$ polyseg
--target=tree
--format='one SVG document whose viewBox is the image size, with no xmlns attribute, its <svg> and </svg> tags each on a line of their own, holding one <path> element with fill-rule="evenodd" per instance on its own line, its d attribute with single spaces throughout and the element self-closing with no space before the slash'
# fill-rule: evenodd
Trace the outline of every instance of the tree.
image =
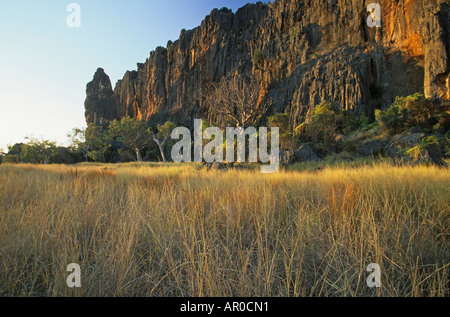
<svg viewBox="0 0 450 317">
<path fill-rule="evenodd" d="M 3 148 L 0 147 L 0 163 L 2 163 L 3 159 L 6 154 L 3 149 Z"/>
<path fill-rule="evenodd" d="M 23 161 L 31 163 L 38 164 L 48 163 L 51 157 L 57 154 L 58 149 L 56 145 L 56 142 L 48 140 L 39 140 L 34 138 L 30 138 L 28 143 L 27 143 L 22 147 L 21 158 Z"/>
<path fill-rule="evenodd" d="M 424 94 L 418 93 L 404 97 L 397 97 L 394 103 L 387 109 L 382 111 L 377 109 L 376 114 L 376 119 L 378 122 L 381 129 L 386 131 L 391 134 L 396 134 L 413 127 L 418 127 L 426 131 L 439 130 L 442 132 L 446 131 L 448 127 L 448 121 L 449 105 L 448 101 L 437 101 L 425 98 Z"/>
<path fill-rule="evenodd" d="M 8 155 L 19 155 L 19 157 L 22 152 L 23 148 L 26 145 L 22 143 L 15 143 L 17 144 L 7 146 L 8 150 Z"/>
<path fill-rule="evenodd" d="M 405 129 L 405 125 L 406 109 L 400 109 L 397 105 L 393 105 L 384 111 L 376 110 L 375 115 L 377 121 L 381 129 L 386 131 L 390 134 L 396 134 L 401 132 Z"/>
<path fill-rule="evenodd" d="M 166 163 L 166 160 L 164 152 L 164 147 L 166 143 L 169 139 L 173 130 L 176 128 L 176 124 L 170 121 L 168 121 L 162 125 L 158 125 L 158 131 L 156 134 L 152 132 L 153 139 L 156 144 L 157 144 L 160 151 L 163 162 Z"/>
<path fill-rule="evenodd" d="M 334 108 L 332 104 L 328 102 L 322 102 L 321 104 L 316 106 L 309 117 L 309 120 L 306 122 L 305 131 L 311 142 L 316 143 L 322 143 L 325 149 L 327 150 L 331 149 L 332 145 L 334 144 L 337 132 L 337 124 L 339 117 L 338 111 Z"/>
<path fill-rule="evenodd" d="M 75 128 L 70 132 L 69 132 L 67 136 L 71 141 L 72 146 L 75 150 L 80 151 L 85 159 L 86 163 L 88 161 L 89 153 L 91 147 L 87 140 L 86 133 L 87 133 L 87 129 L 83 129 Z"/>
<path fill-rule="evenodd" d="M 110 123 L 109 130 L 112 136 L 122 143 L 126 148 L 135 153 L 136 161 L 141 163 L 142 159 L 141 152 L 145 147 L 149 145 L 152 139 L 152 133 L 148 127 L 146 122 L 137 120 L 129 117 L 124 117 L 119 121 L 115 120 Z"/>
<path fill-rule="evenodd" d="M 21 156 L 23 149 L 26 145 L 22 143 L 16 143 L 18 144 L 11 145 L 7 145 L 8 153 L 3 157 L 2 162 L 3 163 L 19 163 L 21 160 Z"/>
<path fill-rule="evenodd" d="M 6 154 L 2 159 L 2 163 L 18 164 L 20 161 L 19 155 L 15 154 Z"/>
<path fill-rule="evenodd" d="M 75 128 L 70 132 L 69 131 L 68 136 L 71 140 L 72 148 L 75 152 L 81 153 L 86 162 L 88 162 L 89 157 L 95 161 L 99 161 L 106 162 L 106 152 L 111 148 L 112 137 L 108 130 L 105 129 L 101 126 L 96 125 L 93 123 L 89 123 L 87 128 L 83 129 Z"/>
<path fill-rule="evenodd" d="M 101 126 L 96 125 L 91 122 L 86 130 L 86 142 L 89 148 L 90 148 L 89 157 L 95 161 L 106 162 L 106 154 L 111 147 L 112 139 L 113 141 L 113 136 L 109 130 L 105 129 Z"/>
<path fill-rule="evenodd" d="M 268 117 L 268 127 L 271 128 L 278 127 L 280 135 L 280 145 L 281 149 L 286 150 L 293 151 L 295 146 L 295 142 L 293 136 L 293 134 L 290 128 L 290 121 L 289 114 L 285 113 L 278 114 Z"/>
<path fill-rule="evenodd" d="M 246 77 L 238 76 L 223 78 L 217 86 L 212 85 L 204 96 L 205 100 L 205 104 L 210 112 L 215 117 L 216 121 L 220 121 L 224 126 L 229 127 L 235 126 L 245 128 L 257 125 L 261 119 L 266 113 L 270 107 L 270 103 L 266 98 L 267 90 L 255 76 Z"/>
</svg>

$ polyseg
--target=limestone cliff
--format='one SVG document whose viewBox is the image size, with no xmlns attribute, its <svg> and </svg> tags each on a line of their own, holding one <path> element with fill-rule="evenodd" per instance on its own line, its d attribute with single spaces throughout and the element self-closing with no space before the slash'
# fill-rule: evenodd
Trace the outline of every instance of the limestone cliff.
<svg viewBox="0 0 450 317">
<path fill-rule="evenodd" d="M 106 125 L 111 121 L 118 117 L 118 115 L 114 101 L 114 92 L 112 89 L 110 78 L 107 76 L 102 68 L 98 68 L 92 81 L 87 85 L 86 92 L 87 97 L 85 103 L 86 112 L 85 115 L 88 124 L 92 122 L 99 125 Z"/>
<path fill-rule="evenodd" d="M 112 119 L 129 116 L 145 120 L 158 116 L 171 119 L 190 126 L 194 119 L 207 116 L 203 105 L 202 94 L 208 83 L 216 83 L 224 77 L 239 72 L 251 73 L 260 78 L 268 91 L 267 97 L 272 99 L 271 113 L 286 112 L 290 114 L 292 126 L 300 124 L 310 108 L 324 100 L 335 101 L 343 108 L 372 113 L 373 109 L 390 105 L 396 96 L 402 96 L 422 91 L 429 97 L 450 98 L 450 64 L 449 54 L 450 40 L 449 4 L 447 0 L 378 0 L 381 10 L 381 28 L 370 28 L 367 24 L 367 5 L 376 1 L 354 0 L 279 0 L 274 3 L 248 4 L 234 13 L 227 10 L 213 10 L 196 29 L 182 31 L 177 41 L 168 43 L 167 48 L 157 47 L 145 62 L 137 65 L 137 70 L 127 72 L 122 80 L 118 81 L 112 94 L 109 80 L 102 70 L 97 71 L 93 81 L 87 86 L 86 121 L 104 125 Z"/>
</svg>

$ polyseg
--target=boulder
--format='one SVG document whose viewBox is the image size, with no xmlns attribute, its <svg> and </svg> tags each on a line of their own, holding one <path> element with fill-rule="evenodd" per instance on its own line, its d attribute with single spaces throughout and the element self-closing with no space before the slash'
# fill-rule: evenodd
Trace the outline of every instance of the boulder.
<svg viewBox="0 0 450 317">
<path fill-rule="evenodd" d="M 346 151 L 344 151 L 338 154 L 332 154 L 328 157 L 328 161 L 329 159 L 331 163 L 339 162 L 343 162 L 343 161 L 347 162 L 351 162 L 355 161 L 355 157 L 353 154 Z"/>
<path fill-rule="evenodd" d="M 394 157 L 394 164 L 399 166 L 406 165 L 434 165 L 440 167 L 448 167 L 447 163 L 444 160 L 441 154 L 437 152 L 430 148 L 426 148 L 421 155 L 416 158 L 414 158 L 406 153 L 399 153 L 395 159 Z"/>
<path fill-rule="evenodd" d="M 309 145 L 305 144 L 302 144 L 294 153 L 294 154 L 296 162 L 303 162 L 314 161 L 316 162 L 320 160 L 319 158 Z"/>
<path fill-rule="evenodd" d="M 403 152 L 407 149 L 409 149 L 419 145 L 420 141 L 425 137 L 425 133 L 414 133 L 410 134 L 405 134 L 395 135 L 390 141 L 383 149 L 383 154 L 388 157 L 397 158 L 399 154 Z"/>
<path fill-rule="evenodd" d="M 73 156 L 68 150 L 67 148 L 63 147 L 59 147 L 56 154 L 52 156 L 48 162 L 46 163 L 63 164 L 75 164 L 76 162 L 75 158 Z"/>
<path fill-rule="evenodd" d="M 293 153 L 289 151 L 280 151 L 280 164 L 283 166 L 285 166 L 293 164 L 295 160 L 295 157 Z"/>
<path fill-rule="evenodd" d="M 435 150 L 431 148 L 427 148 L 428 162 L 429 162 L 434 165 L 441 167 L 448 167 L 448 164 L 445 162 L 441 152 L 439 150 L 435 151 Z"/>
<path fill-rule="evenodd" d="M 359 154 L 363 156 L 372 156 L 377 154 L 383 150 L 384 146 L 380 141 L 374 140 L 375 141 L 370 141 L 365 143 L 361 145 L 359 150 Z"/>
<path fill-rule="evenodd" d="M 339 153 L 336 157 L 336 161 L 344 161 L 351 162 L 355 161 L 355 160 L 354 156 L 350 153 L 344 151 L 344 152 Z"/>
</svg>

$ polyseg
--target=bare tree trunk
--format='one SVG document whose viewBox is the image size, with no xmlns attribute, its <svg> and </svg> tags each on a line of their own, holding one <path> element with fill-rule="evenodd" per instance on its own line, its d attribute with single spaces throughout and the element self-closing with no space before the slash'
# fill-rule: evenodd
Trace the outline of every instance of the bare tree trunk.
<svg viewBox="0 0 450 317">
<path fill-rule="evenodd" d="M 160 150 L 161 156 L 163 160 L 164 163 L 166 163 L 166 160 L 163 148 L 160 142 L 158 141 L 160 140 L 155 140 L 155 141 L 157 144 Z"/>
<path fill-rule="evenodd" d="M 141 162 L 142 160 L 141 152 L 140 149 L 136 149 L 135 151 L 136 151 L 137 162 Z"/>
<path fill-rule="evenodd" d="M 163 142 L 160 142 L 157 137 L 153 133 L 153 138 L 157 145 L 158 145 L 161 155 L 162 158 L 164 163 L 167 163 L 166 160 L 163 147 L 167 140 L 166 138 Z"/>
</svg>

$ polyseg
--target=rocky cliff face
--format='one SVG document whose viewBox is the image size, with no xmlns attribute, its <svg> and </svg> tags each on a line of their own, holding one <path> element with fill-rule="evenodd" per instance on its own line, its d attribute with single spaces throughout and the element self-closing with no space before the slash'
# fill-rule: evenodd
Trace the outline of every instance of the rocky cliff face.
<svg viewBox="0 0 450 317">
<path fill-rule="evenodd" d="M 122 80 L 118 81 L 113 92 L 108 76 L 100 68 L 87 88 L 86 111 L 86 121 L 106 125 L 111 119 L 129 116 L 144 120 L 160 116 L 191 126 L 194 118 L 204 118 L 208 113 L 203 106 L 202 95 L 207 84 L 219 82 L 223 77 L 243 72 L 250 73 L 259 78 L 268 91 L 266 97 L 272 100 L 271 112 L 289 112 L 292 126 L 300 124 L 310 108 L 324 100 L 339 102 L 341 108 L 370 113 L 373 109 L 390 105 L 396 97 L 423 91 L 428 97 L 450 98 L 450 61 L 449 57 L 450 37 L 449 7 L 446 0 L 380 0 L 382 27 L 370 28 L 366 23 L 368 18 L 367 5 L 375 1 L 353 0 L 280 0 L 267 5 L 261 3 L 246 5 L 235 13 L 214 9 L 196 29 L 181 32 L 179 39 L 173 43 L 169 41 L 167 48 L 158 47 L 143 64 L 137 64 L 137 70 L 127 72 Z"/>
<path fill-rule="evenodd" d="M 105 74 L 104 70 L 102 68 L 98 68 L 94 76 L 93 81 L 87 84 L 86 92 L 87 96 L 85 101 L 86 117 L 87 123 L 93 123 L 105 126 L 111 121 L 118 117 L 117 107 L 114 101 L 114 92 L 112 89 L 111 82 L 109 76 Z"/>
</svg>

